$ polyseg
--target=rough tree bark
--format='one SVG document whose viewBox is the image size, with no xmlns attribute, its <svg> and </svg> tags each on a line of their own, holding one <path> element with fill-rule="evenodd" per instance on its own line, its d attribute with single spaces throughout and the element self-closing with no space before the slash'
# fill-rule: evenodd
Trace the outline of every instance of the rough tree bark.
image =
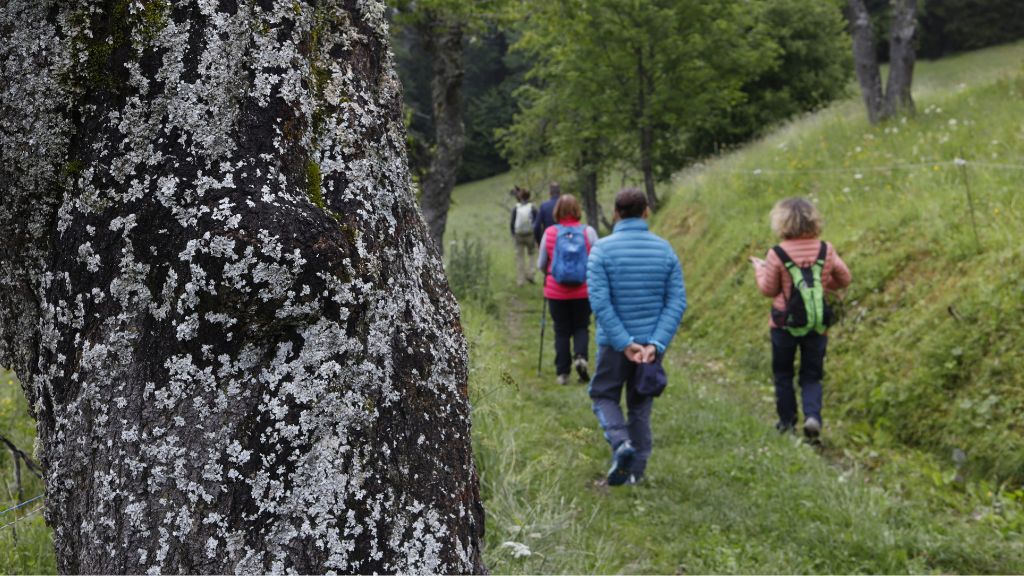
<svg viewBox="0 0 1024 576">
<path fill-rule="evenodd" d="M 423 215 L 431 235 L 439 252 L 443 253 L 443 240 L 452 193 L 461 162 L 465 141 L 465 132 L 463 119 L 462 88 L 464 73 L 463 50 L 463 26 L 457 22 L 448 22 L 435 15 L 425 17 L 422 27 L 426 48 L 433 57 L 433 73 L 431 82 L 433 114 L 435 125 L 434 148 L 430 166 L 423 181 L 420 202 Z"/>
<path fill-rule="evenodd" d="M 856 72 L 870 123 L 874 124 L 902 113 L 913 112 L 914 108 L 911 92 L 915 58 L 914 37 L 916 30 L 916 0 L 892 0 L 894 10 L 890 29 L 889 56 L 890 67 L 886 85 L 883 90 L 869 13 L 863 0 L 848 0 L 853 41 L 853 52 Z"/>
<path fill-rule="evenodd" d="M 868 115 L 870 123 L 875 124 L 882 118 L 883 96 L 883 91 L 875 47 L 875 42 L 869 14 L 864 0 L 849 0 L 853 53 L 856 73 Z"/>
<path fill-rule="evenodd" d="M 410 191 L 398 87 L 389 51 L 385 7 L 381 2 L 276 0 L 116 1 L 7 0 L 0 7 L 0 276 L 0 364 L 15 367 L 36 417 L 47 490 L 47 521 L 53 527 L 59 569 L 64 573 L 479 572 L 482 510 L 470 447 L 470 417 L 466 389 L 466 351 L 457 308 Z"/>
<path fill-rule="evenodd" d="M 887 80 L 884 107 L 884 117 L 891 117 L 904 112 L 913 112 L 914 106 L 911 92 L 913 73 L 916 57 L 914 42 L 917 20 L 916 16 L 917 0 L 895 0 L 892 4 L 894 9 L 889 42 L 890 66 Z"/>
</svg>

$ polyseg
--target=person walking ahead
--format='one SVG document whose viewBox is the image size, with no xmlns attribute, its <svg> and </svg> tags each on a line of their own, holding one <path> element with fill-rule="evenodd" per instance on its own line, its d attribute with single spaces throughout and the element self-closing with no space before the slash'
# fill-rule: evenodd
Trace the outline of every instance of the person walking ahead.
<svg viewBox="0 0 1024 576">
<path fill-rule="evenodd" d="M 590 309 L 586 279 L 587 256 L 598 239 L 596 229 L 580 223 L 581 209 L 575 197 L 569 194 L 562 194 L 553 209 L 553 216 L 557 224 L 546 229 L 540 243 L 538 267 L 545 275 L 544 297 L 548 300 L 555 331 L 555 362 L 558 385 L 568 384 L 570 368 L 575 368 L 582 383 L 589 379 L 588 366 Z M 570 337 L 572 341 L 573 356 L 570 356 Z"/>
<path fill-rule="evenodd" d="M 588 264 L 589 300 L 597 321 L 598 360 L 589 390 L 593 408 L 612 450 L 612 465 L 608 473 L 608 483 L 613 486 L 638 482 L 643 476 L 653 447 L 650 421 L 653 397 L 639 395 L 629 382 L 639 362 L 659 362 L 674 336 L 687 306 L 682 270 L 678 259 L 668 242 L 649 231 L 646 220 L 649 215 L 646 195 L 638 189 L 624 189 L 615 198 L 615 217 L 617 221 L 612 234 L 596 243 L 591 253 Z M 624 386 L 626 390 L 627 421 L 619 404 Z"/>
<path fill-rule="evenodd" d="M 800 351 L 800 384 L 804 417 L 804 434 L 811 440 L 818 438 L 822 425 L 822 384 L 828 336 L 827 329 L 831 319 L 824 300 L 824 293 L 843 289 L 851 283 L 850 271 L 831 244 L 820 240 L 824 221 L 813 204 L 804 198 L 788 198 L 777 203 L 770 215 L 772 229 L 781 238 L 781 243 L 768 252 L 766 259 L 752 257 L 758 287 L 762 294 L 773 299 L 770 319 L 772 350 L 772 364 L 775 386 L 778 421 L 775 427 L 781 432 L 793 431 L 797 422 L 797 406 L 793 384 L 796 353 Z M 802 278 L 803 290 L 793 291 L 793 275 Z"/>
<path fill-rule="evenodd" d="M 537 218 L 537 209 L 530 201 L 530 190 L 520 189 L 517 195 L 517 204 L 512 210 L 510 228 L 513 237 L 516 252 L 517 274 L 517 286 L 521 287 L 526 282 L 534 283 L 534 270 L 532 266 L 532 261 L 536 252 L 536 244 L 533 234 L 534 225 Z"/>
<path fill-rule="evenodd" d="M 534 236 L 538 244 L 539 244 L 547 228 L 557 223 L 553 216 L 553 212 L 561 193 L 560 185 L 556 182 L 551 182 L 549 186 L 549 192 L 550 198 L 541 204 L 537 218 L 534 223 Z"/>
</svg>

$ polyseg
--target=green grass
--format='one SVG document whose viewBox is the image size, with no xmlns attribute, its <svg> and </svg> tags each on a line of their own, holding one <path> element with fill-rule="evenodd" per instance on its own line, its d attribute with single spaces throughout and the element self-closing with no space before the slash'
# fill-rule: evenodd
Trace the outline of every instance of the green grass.
<svg viewBox="0 0 1024 576">
<path fill-rule="evenodd" d="M 9 574 L 42 573 L 56 573 L 56 567 L 51 532 L 42 519 L 42 511 L 37 509 L 43 500 L 39 500 L 17 510 L 0 515 L 0 526 L 14 524 L 0 529 L 0 573 Z M 27 402 L 13 374 L 0 369 L 0 432 L 22 450 L 31 455 L 35 436 L 34 424 L 28 414 Z M 22 493 L 18 495 L 12 456 L 5 445 L 0 445 L 0 510 L 5 510 L 44 492 L 42 481 L 36 478 L 22 466 Z"/>
<path fill-rule="evenodd" d="M 1020 447 L 1021 352 L 1011 344 L 1021 341 L 1021 203 L 1016 185 L 1022 173 L 968 165 L 981 237 L 980 255 L 969 224 L 963 186 L 952 159 L 1024 164 L 1021 86 L 1024 43 L 919 65 L 917 75 L 919 116 L 876 128 L 868 127 L 857 99 L 789 123 L 758 143 L 680 174 L 670 185 L 668 206 L 655 218 L 655 229 L 675 244 L 684 264 L 692 307 L 669 358 L 671 389 L 654 406 L 655 449 L 646 486 L 611 490 L 600 485 L 609 456 L 583 386 L 555 386 L 548 328 L 543 377 L 535 377 L 540 303 L 536 289 L 513 289 L 513 249 L 506 231 L 511 202 L 505 193 L 517 176 L 507 175 L 458 188 L 448 226 L 452 236 L 477 238 L 489 248 L 493 306 L 490 314 L 474 303 L 464 306 L 464 321 L 471 344 L 475 447 L 488 516 L 486 560 L 497 573 L 581 572 L 1021 572 L 1024 568 L 1024 493 L 1014 479 L 1024 452 Z M 796 194 L 814 196 L 828 219 L 827 234 L 854 269 L 847 320 L 834 334 L 826 396 L 827 446 L 820 452 L 771 430 L 774 419 L 766 325 L 767 300 L 757 295 L 745 257 L 763 254 L 772 244 L 766 213 L 778 198 Z M 927 162 L 925 167 L 879 171 L 767 173 L 771 170 L 814 170 Z M 954 445 L 968 452 L 968 466 L 957 471 L 948 453 Z M 517 558 L 509 542 L 527 545 L 532 555 Z M 606 199 L 618 180 L 603 189 Z M 949 306 L 963 319 L 954 322 Z"/>
<path fill-rule="evenodd" d="M 853 271 L 854 283 L 847 294 L 846 321 L 832 332 L 825 403 L 833 437 L 841 447 L 873 450 L 907 446 L 925 450 L 947 465 L 954 448 L 967 452 L 965 471 L 971 478 L 1019 486 L 1024 477 L 1024 353 L 1019 344 L 1024 338 L 1024 203 L 1020 185 L 1024 170 L 1024 43 L 919 67 L 918 117 L 870 128 L 857 104 L 847 104 L 791 124 L 758 143 L 683 174 L 665 211 L 659 215 L 657 230 L 671 240 L 682 256 L 692 299 L 687 334 L 704 349 L 743 371 L 762 394 L 770 394 L 766 332 L 753 322 L 765 318 L 769 303 L 756 292 L 747 256 L 764 254 L 775 241 L 766 222 L 772 203 L 785 196 L 802 195 L 813 198 L 827 219 L 825 238 L 833 242 Z M 971 199 L 954 158 L 966 158 Z"/>
<path fill-rule="evenodd" d="M 504 303 L 502 316 L 482 314 L 476 306 L 466 308 L 464 319 L 471 344 L 475 450 L 487 513 L 486 562 L 494 573 L 695 573 L 997 572 L 1020 572 L 1024 567 L 1024 552 L 1017 538 L 952 511 L 938 511 L 918 500 L 903 497 L 858 469 L 835 467 L 809 447 L 791 437 L 779 437 L 748 402 L 730 400 L 721 390 L 730 376 L 714 363 L 678 347 L 672 354 L 669 391 L 656 401 L 653 420 L 656 444 L 644 486 L 611 489 L 600 484 L 610 456 L 582 385 L 555 386 L 549 350 L 543 378 L 535 377 L 538 314 L 530 291 L 508 290 L 498 294 Z M 517 559 L 509 542 L 526 544 L 532 555 Z"/>
</svg>

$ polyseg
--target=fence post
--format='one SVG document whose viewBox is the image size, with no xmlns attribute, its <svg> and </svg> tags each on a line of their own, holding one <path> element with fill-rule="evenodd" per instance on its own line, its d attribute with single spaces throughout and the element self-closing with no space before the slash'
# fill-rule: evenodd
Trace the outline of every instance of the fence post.
<svg viewBox="0 0 1024 576">
<path fill-rule="evenodd" d="M 978 231 L 972 194 L 969 184 L 969 180 L 967 170 L 967 162 L 963 157 L 963 152 L 961 149 L 961 155 L 954 160 L 955 165 L 959 168 L 965 189 L 974 237 L 975 238 L 976 250 L 980 255 L 981 252 L 981 245 Z"/>
</svg>

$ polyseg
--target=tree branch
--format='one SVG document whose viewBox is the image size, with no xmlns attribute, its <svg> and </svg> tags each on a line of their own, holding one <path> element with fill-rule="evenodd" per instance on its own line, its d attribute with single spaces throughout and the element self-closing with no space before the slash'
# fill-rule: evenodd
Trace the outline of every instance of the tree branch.
<svg viewBox="0 0 1024 576">
<path fill-rule="evenodd" d="M 15 458 L 20 458 L 25 464 L 29 471 L 35 475 L 38 478 L 42 479 L 42 469 L 29 455 L 19 448 L 9 439 L 0 432 L 0 441 L 10 449 Z"/>
</svg>

